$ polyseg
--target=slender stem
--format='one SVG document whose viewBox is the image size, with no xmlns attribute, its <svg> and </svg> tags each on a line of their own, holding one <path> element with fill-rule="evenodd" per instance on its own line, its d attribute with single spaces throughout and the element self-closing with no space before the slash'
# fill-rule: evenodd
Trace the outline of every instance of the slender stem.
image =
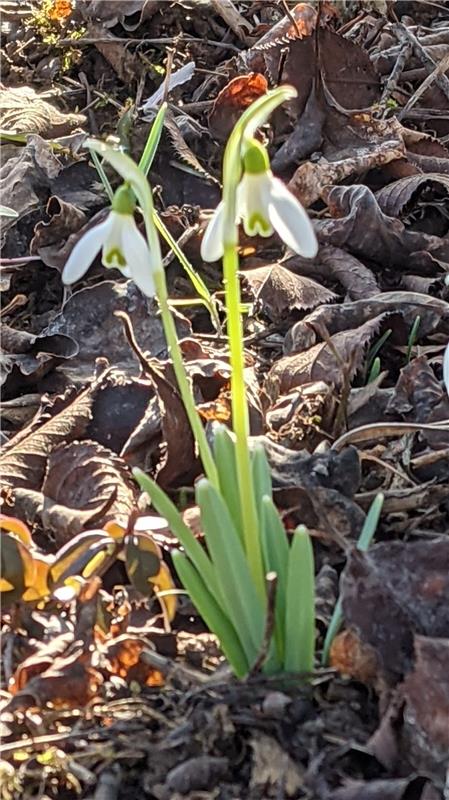
<svg viewBox="0 0 449 800">
<path fill-rule="evenodd" d="M 157 229 L 179 261 L 188 275 L 196 291 L 206 305 L 212 320 L 213 325 L 217 331 L 221 330 L 220 320 L 213 300 L 205 284 L 188 260 L 176 241 L 172 236 L 157 212 L 153 209 L 153 220 Z"/>
<path fill-rule="evenodd" d="M 174 320 L 168 304 L 168 298 L 164 270 L 158 270 L 155 274 L 155 282 L 164 330 L 173 366 L 182 400 L 197 444 L 205 473 L 210 482 L 218 489 L 219 485 L 218 474 L 212 454 L 203 425 L 195 407 L 194 401 L 179 346 Z"/>
<path fill-rule="evenodd" d="M 236 451 L 237 473 L 242 512 L 243 530 L 245 545 L 248 561 L 256 587 L 262 596 L 266 597 L 266 591 L 259 535 L 259 525 L 253 485 L 249 446 L 249 417 L 244 376 L 244 362 L 243 335 L 240 308 L 240 288 L 238 274 L 239 261 L 235 246 L 227 244 L 224 249 L 223 263 L 227 313 L 227 326 L 230 349 L 232 414 L 233 428 L 236 438 Z"/>
<path fill-rule="evenodd" d="M 90 154 L 102 183 L 109 200 L 110 204 L 112 204 L 114 192 L 104 170 L 101 162 L 96 152 L 90 149 Z"/>
</svg>

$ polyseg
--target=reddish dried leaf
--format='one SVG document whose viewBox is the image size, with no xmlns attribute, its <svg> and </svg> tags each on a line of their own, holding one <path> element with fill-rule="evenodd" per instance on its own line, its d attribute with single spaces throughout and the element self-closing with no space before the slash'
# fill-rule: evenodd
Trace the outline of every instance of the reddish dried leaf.
<svg viewBox="0 0 449 800">
<path fill-rule="evenodd" d="M 363 644 L 356 634 L 351 630 L 345 630 L 336 636 L 332 643 L 330 654 L 330 666 L 345 676 L 349 676 L 366 684 L 373 684 L 376 679 L 378 671 L 378 665 L 376 656 L 373 650 L 369 647 Z"/>
<path fill-rule="evenodd" d="M 267 92 L 268 86 L 266 78 L 260 74 L 253 72 L 248 75 L 239 76 L 230 81 L 221 91 L 217 97 L 209 117 L 209 126 L 212 133 L 219 139 L 226 139 L 237 120 L 245 109 L 261 96 Z"/>
</svg>

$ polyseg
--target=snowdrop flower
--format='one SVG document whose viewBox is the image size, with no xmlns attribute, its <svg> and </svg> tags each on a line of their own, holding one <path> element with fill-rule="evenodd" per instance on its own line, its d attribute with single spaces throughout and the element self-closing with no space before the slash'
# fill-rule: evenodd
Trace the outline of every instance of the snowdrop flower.
<svg viewBox="0 0 449 800">
<path fill-rule="evenodd" d="M 445 386 L 446 390 L 449 396 L 449 343 L 445 350 L 443 358 L 443 382 Z"/>
<path fill-rule="evenodd" d="M 125 276 L 132 279 L 146 296 L 155 296 L 154 270 L 160 267 L 160 253 L 151 251 L 145 239 L 139 231 L 134 218 L 135 203 L 133 195 L 126 184 L 118 189 L 113 198 L 112 209 L 105 221 L 87 231 L 75 245 L 63 269 L 62 278 L 64 284 L 69 285 L 77 281 L 84 275 L 99 252 L 102 248 L 102 262 L 105 267 L 120 269 Z"/>
<path fill-rule="evenodd" d="M 265 148 L 252 138 L 247 144 L 243 157 L 243 175 L 237 188 L 236 205 L 236 223 L 242 222 L 246 235 L 269 237 L 276 231 L 288 247 L 303 257 L 313 258 L 319 250 L 313 227 L 304 208 L 290 192 L 281 180 L 273 176 Z M 204 261 L 216 261 L 224 255 L 224 201 L 220 201 L 202 239 L 201 254 Z"/>
</svg>

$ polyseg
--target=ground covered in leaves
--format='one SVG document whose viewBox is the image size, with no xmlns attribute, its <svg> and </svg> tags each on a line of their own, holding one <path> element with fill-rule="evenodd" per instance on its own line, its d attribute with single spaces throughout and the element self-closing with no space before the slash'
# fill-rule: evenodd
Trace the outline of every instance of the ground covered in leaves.
<svg viewBox="0 0 449 800">
<path fill-rule="evenodd" d="M 0 780 L 2 798 L 216 799 L 442 800 L 448 794 L 449 700 L 449 400 L 441 375 L 449 325 L 449 8 L 439 2 L 328 2 L 304 4 L 231 0 L 106 0 L 19 2 L 2 2 L 1 203 L 17 211 L 18 219 L 2 218 L 2 451 L 3 576 L 10 586 L 3 596 Z M 276 112 L 261 134 L 270 148 L 273 168 L 309 211 L 321 247 L 313 262 L 291 255 L 276 238 L 240 241 L 247 369 L 253 436 L 264 440 L 272 467 L 276 501 L 288 529 L 305 522 L 313 537 L 317 571 L 317 658 L 340 589 L 346 626 L 334 644 L 330 669 L 318 669 L 306 690 L 292 677 L 268 681 L 257 674 L 239 684 L 230 677 L 216 643 L 183 595 L 162 613 L 152 588 L 169 586 L 174 538 L 140 496 L 129 469 L 137 465 L 158 478 L 201 537 L 192 488 L 199 471 L 192 437 L 174 383 L 156 303 L 146 301 L 134 284 L 97 263 L 66 297 L 59 277 L 70 250 L 85 230 L 106 216 L 108 200 L 82 145 L 87 135 L 113 135 L 138 158 L 146 140 L 154 107 L 166 96 L 169 104 L 162 141 L 150 175 L 161 217 L 211 291 L 223 323 L 220 265 L 204 265 L 199 253 L 202 231 L 220 196 L 220 169 L 225 139 L 242 110 L 269 87 L 288 82 L 297 88 L 298 98 Z M 215 330 L 180 263 L 165 246 L 165 265 L 185 361 L 205 425 L 229 421 L 229 364 L 224 330 Z M 353 549 L 369 506 L 380 491 L 386 497 L 375 540 L 367 555 Z M 51 597 L 39 600 L 39 580 L 48 582 Z"/>
</svg>

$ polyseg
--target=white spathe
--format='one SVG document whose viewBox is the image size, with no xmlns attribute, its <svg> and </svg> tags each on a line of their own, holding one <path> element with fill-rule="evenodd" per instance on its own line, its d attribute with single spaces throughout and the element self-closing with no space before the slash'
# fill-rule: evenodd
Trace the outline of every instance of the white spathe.
<svg viewBox="0 0 449 800">
<path fill-rule="evenodd" d="M 75 245 L 63 269 L 62 278 L 64 284 L 69 285 L 77 281 L 84 275 L 99 252 L 102 248 L 102 262 L 105 267 L 113 267 L 121 270 L 126 277 L 130 277 L 147 297 L 155 296 L 154 270 L 160 267 L 158 254 L 152 255 L 145 239 L 139 231 L 133 216 L 129 214 L 121 214 L 112 210 L 105 221 L 87 231 Z"/>
<path fill-rule="evenodd" d="M 305 210 L 280 179 L 274 177 L 271 170 L 259 173 L 244 173 L 237 190 L 237 206 L 236 223 L 242 222 L 246 234 L 250 236 L 260 235 L 270 237 L 275 230 L 288 247 L 305 258 L 314 258 L 319 250 L 313 227 Z M 201 255 L 204 261 L 216 261 L 222 257 L 224 249 L 223 233 L 224 205 L 221 201 L 214 213 L 204 234 L 201 246 Z"/>
</svg>

